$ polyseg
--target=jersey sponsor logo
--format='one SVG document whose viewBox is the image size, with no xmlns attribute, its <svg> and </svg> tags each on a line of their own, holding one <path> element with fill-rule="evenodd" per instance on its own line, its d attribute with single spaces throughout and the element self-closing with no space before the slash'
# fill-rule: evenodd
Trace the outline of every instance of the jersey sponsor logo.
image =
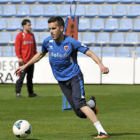
<svg viewBox="0 0 140 140">
<path fill-rule="evenodd" d="M 65 54 L 67 53 L 63 54 L 55 53 L 52 52 L 50 53 L 51 57 L 60 58 L 65 58 L 69 57 L 69 54 Z"/>
<path fill-rule="evenodd" d="M 33 41 L 23 41 L 23 43 L 24 45 L 29 44 L 33 44 Z"/>
<path fill-rule="evenodd" d="M 69 48 L 69 46 L 64 46 L 65 51 L 67 51 Z"/>
</svg>

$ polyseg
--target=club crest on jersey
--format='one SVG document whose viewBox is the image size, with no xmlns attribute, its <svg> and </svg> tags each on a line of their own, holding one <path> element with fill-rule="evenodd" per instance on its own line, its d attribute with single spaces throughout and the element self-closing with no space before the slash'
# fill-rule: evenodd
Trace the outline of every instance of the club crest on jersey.
<svg viewBox="0 0 140 140">
<path fill-rule="evenodd" d="M 64 46 L 65 51 L 67 51 L 69 48 L 69 46 Z"/>
</svg>

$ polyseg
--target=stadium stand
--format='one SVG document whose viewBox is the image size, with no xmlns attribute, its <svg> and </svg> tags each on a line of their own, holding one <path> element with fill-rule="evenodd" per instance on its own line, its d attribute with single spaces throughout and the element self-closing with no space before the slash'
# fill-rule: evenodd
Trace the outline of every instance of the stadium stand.
<svg viewBox="0 0 140 140">
<path fill-rule="evenodd" d="M 11 57 L 12 55 L 12 47 L 10 46 L 5 46 L 4 48 L 3 57 Z"/>
<path fill-rule="evenodd" d="M 116 53 L 116 48 L 114 47 L 103 47 L 103 57 L 115 57 L 116 56 L 115 53 L 116 55 L 115 51 Z"/>
<path fill-rule="evenodd" d="M 117 56 L 118 57 L 130 57 L 131 56 L 130 49 L 129 47 L 118 47 Z"/>
<path fill-rule="evenodd" d="M 78 31 L 86 31 L 90 29 L 90 19 L 86 18 L 82 19 L 79 19 L 79 26 Z"/>
<path fill-rule="evenodd" d="M 122 46 L 132 48 L 137 45 L 140 45 L 139 41 L 140 21 L 139 17 L 140 15 L 140 0 L 77 0 L 77 6 L 76 15 L 79 17 L 78 40 L 86 44 L 90 47 L 100 45 L 106 46 L 103 50 L 103 56 L 115 57 L 120 55 L 114 55 L 113 49 L 112 54 L 106 51 L 107 47 L 116 46 L 114 47 Z M 3 35 L 0 39 L 0 47 L 2 48 L 1 55 L 4 55 L 4 46 L 14 45 L 14 41 L 16 36 L 19 31 L 24 29 L 21 26 L 21 21 L 26 18 L 31 19 L 31 26 L 35 36 L 36 41 L 39 46 L 42 45 L 43 41 L 46 37 L 50 35 L 47 28 L 48 24 L 47 21 L 50 16 L 57 15 L 63 17 L 65 21 L 65 18 L 70 14 L 69 3 L 73 0 L 32 0 L 0 0 L 0 32 L 1 30 L 0 37 L 2 33 L 6 33 L 8 35 Z M 95 52 L 101 57 L 101 52 Z M 74 7 L 72 7 L 72 11 L 74 11 Z M 13 52 L 12 55 L 13 57 Z"/>
<path fill-rule="evenodd" d="M 10 20 L 9 18 L 9 23 L 6 29 L 8 31 L 15 31 L 21 28 L 21 20 L 16 18 L 11 18 Z"/>
<path fill-rule="evenodd" d="M 104 29 L 104 20 L 102 19 L 93 19 L 91 27 L 89 30 L 92 31 L 102 31 L 100 30 Z"/>
<path fill-rule="evenodd" d="M 90 50 L 94 52 L 98 57 L 101 57 L 101 47 L 90 47 Z"/>
<path fill-rule="evenodd" d="M 11 17 L 15 15 L 16 13 L 16 6 L 14 5 L 5 5 L 3 13 L 1 16 L 4 17 Z"/>
<path fill-rule="evenodd" d="M 1 32 L 0 35 L 0 45 L 8 45 L 8 43 L 12 41 L 11 33 L 9 32 Z"/>
<path fill-rule="evenodd" d="M 0 45 L 0 56 L 2 56 L 2 47 Z"/>
<path fill-rule="evenodd" d="M 32 29 L 35 31 L 43 31 L 47 29 L 48 29 L 48 19 L 44 18 L 38 18 L 36 22 L 36 24 L 34 28 Z"/>
<path fill-rule="evenodd" d="M 114 17 L 120 18 L 126 15 L 127 13 L 127 9 L 126 5 L 116 5 L 115 7 L 114 14 L 111 16 Z"/>
<path fill-rule="evenodd" d="M 118 24 L 118 19 L 107 19 L 106 22 L 105 28 L 102 30 L 107 31 L 113 31 L 117 30 L 119 25 L 118 26 L 119 22 Z"/>
<path fill-rule="evenodd" d="M 29 15 L 30 13 L 30 6 L 28 5 L 19 5 L 18 7 L 17 14 L 14 16 L 19 17 L 25 17 Z"/>
<path fill-rule="evenodd" d="M 44 14 L 44 6 L 42 5 L 33 5 L 32 8 L 31 14 L 28 15 L 31 17 L 38 17 Z"/>
<path fill-rule="evenodd" d="M 101 17 L 105 17 L 105 18 L 113 15 L 113 9 L 112 5 L 103 5 L 101 8 L 100 15 L 97 16 Z"/>
<path fill-rule="evenodd" d="M 46 5 L 45 12 L 43 15 L 45 17 L 50 17 L 56 15 L 57 15 L 58 12 L 57 5 Z"/>
<path fill-rule="evenodd" d="M 99 15 L 99 6 L 97 5 L 88 5 L 86 12 L 84 16 L 85 17 L 90 17 L 91 18 Z"/>
<path fill-rule="evenodd" d="M 7 26 L 7 22 L 5 18 L 1 18 L 0 21 L 0 31 L 4 30 L 4 28 L 5 30 Z"/>
<path fill-rule="evenodd" d="M 69 8 L 70 10 L 70 5 L 60 5 L 59 12 L 58 11 L 58 16 L 65 17 L 70 15 L 70 11 Z"/>
</svg>

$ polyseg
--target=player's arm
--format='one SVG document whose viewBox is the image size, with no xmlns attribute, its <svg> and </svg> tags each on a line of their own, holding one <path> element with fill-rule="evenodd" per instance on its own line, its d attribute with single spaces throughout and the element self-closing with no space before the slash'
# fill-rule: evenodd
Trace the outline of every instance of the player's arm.
<svg viewBox="0 0 140 140">
<path fill-rule="evenodd" d="M 109 71 L 109 69 L 103 65 L 99 58 L 96 54 L 89 50 L 87 50 L 85 54 L 92 58 L 99 66 L 103 74 L 107 74 Z"/>
<path fill-rule="evenodd" d="M 29 62 L 24 65 L 19 67 L 15 72 L 15 73 L 17 76 L 19 72 L 24 70 L 24 69 L 37 62 L 42 58 L 44 57 L 46 53 L 44 53 L 41 51 L 39 52 L 35 55 L 34 56 Z"/>
</svg>

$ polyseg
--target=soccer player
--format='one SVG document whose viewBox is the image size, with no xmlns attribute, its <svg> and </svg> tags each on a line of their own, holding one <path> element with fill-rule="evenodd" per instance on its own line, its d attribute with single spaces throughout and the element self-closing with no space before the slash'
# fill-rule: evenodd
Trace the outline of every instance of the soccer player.
<svg viewBox="0 0 140 140">
<path fill-rule="evenodd" d="M 18 58 L 19 66 L 24 65 L 31 60 L 36 53 L 36 44 L 35 39 L 33 33 L 31 33 L 31 21 L 27 19 L 24 19 L 22 22 L 23 29 L 24 30 L 17 34 L 15 42 L 15 51 Z M 34 63 L 27 68 L 19 73 L 19 76 L 16 82 L 15 88 L 16 96 L 16 97 L 20 98 L 22 97 L 20 93 L 21 93 L 21 90 L 23 83 L 24 78 L 27 73 L 27 85 L 28 93 L 29 93 L 28 97 L 39 97 L 38 95 L 34 93 L 33 88 L 33 84 L 32 82 L 34 70 Z"/>
<path fill-rule="evenodd" d="M 77 52 L 79 51 L 87 55 L 93 59 L 99 66 L 103 74 L 107 74 L 109 71 L 109 69 L 103 65 L 97 55 L 90 51 L 88 47 L 73 38 L 63 34 L 64 26 L 64 22 L 62 18 L 58 16 L 52 16 L 48 21 L 48 28 L 49 26 L 51 36 L 47 37 L 44 41 L 42 47 L 42 51 L 38 52 L 28 63 L 24 65 L 19 67 L 15 72 L 16 76 L 20 71 L 22 71 L 31 65 L 38 61 L 45 56 L 46 53 L 49 53 L 49 59 L 52 70 L 53 73 L 60 86 L 62 91 L 65 95 L 71 106 L 75 112 L 78 117 L 83 118 L 88 118 L 96 128 L 98 132 L 98 136 L 94 138 L 108 138 L 109 136 L 103 128 L 101 124 L 98 120 L 95 114 L 96 113 L 97 115 L 97 108 L 94 96 L 86 103 L 85 96 L 83 77 L 82 73 L 78 64 L 77 63 Z"/>
</svg>

